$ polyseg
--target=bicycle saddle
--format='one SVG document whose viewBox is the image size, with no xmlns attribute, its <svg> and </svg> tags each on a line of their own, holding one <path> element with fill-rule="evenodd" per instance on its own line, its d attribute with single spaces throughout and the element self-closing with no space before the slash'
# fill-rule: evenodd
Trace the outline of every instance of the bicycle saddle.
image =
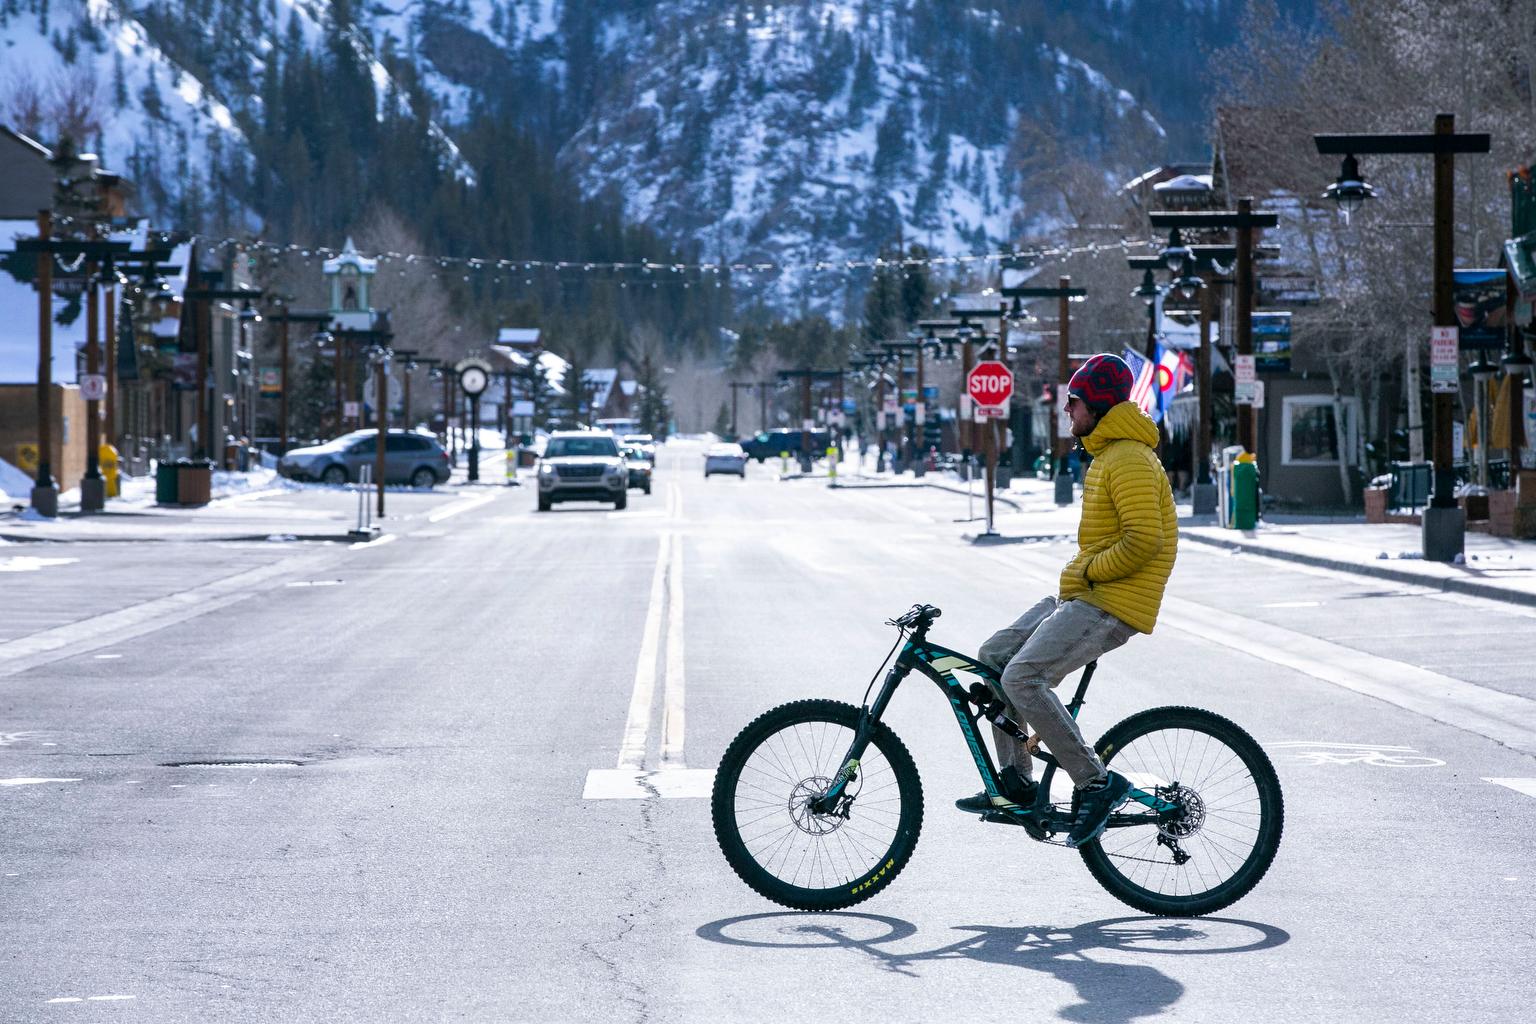
<svg viewBox="0 0 1536 1024">
<path fill-rule="evenodd" d="M 942 615 L 942 610 L 935 606 L 924 604 L 915 604 L 906 612 L 898 617 L 887 620 L 887 624 L 898 626 L 904 628 L 919 628 L 928 626 L 934 620 Z"/>
</svg>

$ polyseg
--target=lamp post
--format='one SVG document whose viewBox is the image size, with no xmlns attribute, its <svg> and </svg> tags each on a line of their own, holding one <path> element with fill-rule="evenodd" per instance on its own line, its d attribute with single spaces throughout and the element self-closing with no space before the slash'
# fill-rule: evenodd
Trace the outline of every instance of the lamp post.
<svg viewBox="0 0 1536 1024">
<path fill-rule="evenodd" d="M 1254 287 L 1255 230 L 1278 226 L 1278 214 L 1254 210 L 1252 197 L 1239 198 L 1236 211 L 1176 212 L 1152 212 L 1149 217 L 1152 228 L 1236 230 L 1235 316 L 1236 350 L 1239 360 L 1252 358 L 1252 322 Z M 1247 452 L 1254 452 L 1256 448 L 1251 395 L 1248 401 L 1238 401 L 1237 441 Z M 1170 245 L 1164 251 L 1172 251 L 1179 259 L 1178 247 Z"/>
<path fill-rule="evenodd" d="M 1348 215 L 1376 192 L 1361 175 L 1357 157 L 1363 154 L 1428 154 L 1433 156 L 1433 322 L 1436 327 L 1455 327 L 1454 298 L 1454 192 L 1455 154 L 1489 153 L 1492 141 L 1488 133 L 1456 133 L 1453 113 L 1436 114 L 1433 133 L 1318 134 L 1313 137 L 1319 154 L 1344 156 L 1340 177 L 1324 191 L 1324 197 L 1334 199 Z M 1434 392 L 1432 457 L 1434 481 L 1433 495 L 1421 521 L 1424 559 L 1450 563 L 1465 550 L 1465 515 L 1456 503 L 1452 445 L 1452 422 L 1455 404 L 1455 393 Z"/>
<path fill-rule="evenodd" d="M 198 411 L 198 441 L 197 458 L 211 458 L 216 449 L 211 445 L 212 419 L 211 407 L 218 390 L 212 387 L 209 378 L 211 315 L 212 301 L 260 299 L 264 293 L 260 290 L 240 288 L 230 289 L 203 287 L 188 290 L 184 297 L 194 304 L 193 311 L 194 330 L 197 342 L 199 394 Z M 211 283 L 222 282 L 223 272 L 206 271 L 199 274 L 199 279 Z"/>
<path fill-rule="evenodd" d="M 117 348 L 117 285 L 121 283 L 137 293 L 140 289 L 132 286 L 130 275 L 138 275 L 146 285 L 155 288 L 149 301 L 162 308 L 175 300 L 159 274 L 180 272 L 180 268 L 165 265 L 171 254 L 171 249 L 147 248 L 137 252 L 130 252 L 115 259 L 108 257 L 109 270 L 105 328 L 106 344 L 106 380 L 105 419 L 109 444 L 117 448 L 122 432 L 118 429 L 117 378 L 119 355 Z M 167 296 L 162 304 L 161 293 Z"/>
<path fill-rule="evenodd" d="M 733 441 L 739 439 L 738 420 L 737 416 L 738 392 L 742 389 L 749 390 L 756 386 L 753 382 L 743 382 L 733 381 L 728 384 L 731 391 L 731 411 L 730 428 Z"/>
<path fill-rule="evenodd" d="M 800 461 L 802 472 L 810 472 L 813 464 L 813 454 L 811 446 L 814 421 L 812 417 L 811 395 L 812 381 L 841 379 L 841 371 L 825 371 L 806 368 L 791 370 L 782 370 L 777 373 L 781 383 L 798 382 L 801 400 L 801 450 Z"/>
<path fill-rule="evenodd" d="M 288 449 L 290 433 L 290 368 L 289 323 L 305 323 L 317 325 L 314 340 L 320 344 L 333 337 L 319 325 L 329 325 L 332 317 L 328 312 L 295 310 L 285 307 L 269 317 L 279 324 L 279 374 L 280 382 L 277 456 L 285 454 Z"/>
<path fill-rule="evenodd" d="M 382 522 L 385 512 L 385 484 L 388 423 L 388 377 L 392 354 L 387 345 L 372 345 L 368 350 L 369 361 L 375 368 L 375 416 L 376 436 L 374 473 L 376 484 L 376 518 Z"/>
<path fill-rule="evenodd" d="M 1027 287 L 1003 288 L 1000 294 L 1013 300 L 1013 312 L 1022 313 L 1021 300 L 1036 298 L 1058 298 L 1058 353 L 1055 396 L 1058 409 L 1069 380 L 1070 366 L 1070 301 L 1083 301 L 1087 294 L 1087 288 L 1072 288 L 1070 276 L 1061 276 L 1057 287 Z M 1058 506 L 1070 505 L 1073 500 L 1072 479 L 1066 462 L 1072 446 L 1072 439 L 1059 437 L 1057 410 L 1053 408 L 1049 417 L 1050 426 L 1049 435 L 1055 473 L 1055 501 Z"/>
<path fill-rule="evenodd" d="M 57 515 L 58 489 L 52 474 L 51 458 L 52 438 L 52 305 L 54 285 L 53 264 L 56 256 L 76 256 L 93 262 L 128 251 L 129 243 L 94 240 L 57 239 L 52 237 L 52 213 L 43 209 L 37 216 L 38 234 L 37 239 L 17 239 L 14 252 L 35 254 L 38 296 L 39 352 L 37 391 L 38 460 L 35 481 L 31 496 L 32 508 L 42 515 L 52 517 Z M 88 464 L 87 477 L 97 460 L 94 447 L 87 455 Z M 90 414 L 95 415 L 95 403 L 89 403 Z M 95 338 L 90 338 L 87 345 L 94 345 Z"/>
</svg>

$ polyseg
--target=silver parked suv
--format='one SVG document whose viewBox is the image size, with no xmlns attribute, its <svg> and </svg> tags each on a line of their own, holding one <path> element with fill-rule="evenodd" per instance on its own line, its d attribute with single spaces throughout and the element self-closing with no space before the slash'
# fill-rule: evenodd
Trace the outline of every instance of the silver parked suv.
<svg viewBox="0 0 1536 1024">
<path fill-rule="evenodd" d="M 605 432 L 563 431 L 550 435 L 538 469 L 538 510 L 547 512 L 556 502 L 579 500 L 612 502 L 617 510 L 627 506 L 628 468 L 613 434 Z"/>
</svg>

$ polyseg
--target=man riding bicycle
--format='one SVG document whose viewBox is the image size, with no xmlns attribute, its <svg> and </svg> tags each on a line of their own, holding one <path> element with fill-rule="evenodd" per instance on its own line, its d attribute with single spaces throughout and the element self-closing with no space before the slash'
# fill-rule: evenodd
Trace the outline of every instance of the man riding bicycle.
<svg viewBox="0 0 1536 1024">
<path fill-rule="evenodd" d="M 1076 847 L 1099 837 L 1111 813 L 1125 801 L 1132 784 L 1120 774 L 1106 770 L 1053 690 L 1064 677 L 1123 644 L 1136 632 L 1152 633 L 1177 552 L 1177 520 L 1169 482 L 1157 456 L 1158 428 L 1129 398 L 1135 380 L 1124 360 L 1103 352 L 1088 359 L 1069 381 L 1067 407 L 1073 434 L 1094 459 L 1083 480 L 1083 509 L 1078 535 L 1079 550 L 1060 575 L 1059 595 L 1041 600 L 1010 626 L 995 633 L 979 650 L 981 660 L 999 671 L 1011 718 L 1030 726 L 1072 779 L 1080 801 L 1066 845 Z M 975 813 L 1033 804 L 1035 794 L 1030 755 L 1023 743 L 995 729 L 1002 797 L 982 793 L 955 802 L 960 809 Z"/>
</svg>

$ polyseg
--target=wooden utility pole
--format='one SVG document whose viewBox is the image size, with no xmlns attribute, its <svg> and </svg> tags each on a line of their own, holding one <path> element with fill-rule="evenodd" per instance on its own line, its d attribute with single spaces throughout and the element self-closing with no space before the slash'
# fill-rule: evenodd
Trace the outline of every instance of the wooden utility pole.
<svg viewBox="0 0 1536 1024">
<path fill-rule="evenodd" d="M 52 516 L 57 515 L 57 489 L 51 473 L 52 433 L 51 429 L 52 353 L 52 271 L 54 256 L 46 247 L 52 236 L 52 216 L 49 210 L 41 210 L 38 215 L 38 236 L 44 247 L 37 255 L 37 284 L 39 299 L 39 354 L 36 401 L 37 410 L 38 460 L 34 487 L 32 493 L 32 506 L 43 515 Z"/>
</svg>

